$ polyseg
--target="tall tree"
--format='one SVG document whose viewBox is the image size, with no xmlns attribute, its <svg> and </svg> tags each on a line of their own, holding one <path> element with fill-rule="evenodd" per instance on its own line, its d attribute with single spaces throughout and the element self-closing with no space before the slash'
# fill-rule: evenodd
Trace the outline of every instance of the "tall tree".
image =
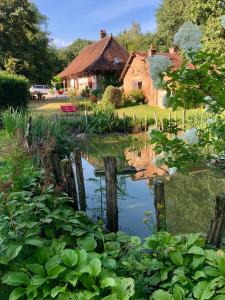
<svg viewBox="0 0 225 300">
<path fill-rule="evenodd" d="M 12 72 L 24 75 L 32 82 L 41 83 L 49 82 L 52 76 L 55 72 L 55 67 L 53 64 L 57 58 L 49 45 L 48 33 L 44 29 L 46 26 L 46 18 L 40 14 L 35 5 L 28 0 L 0 0 L 0 68 Z"/>
<path fill-rule="evenodd" d="M 185 20 L 189 20 L 198 25 L 199 25 L 203 33 L 203 40 L 202 38 L 204 50 L 206 50 L 211 52 L 220 54 L 224 53 L 225 39 L 225 31 L 221 24 L 221 16 L 225 14 L 225 0 L 204 0 L 206 1 L 198 0 L 189 0 L 191 4 L 187 6 L 185 12 Z"/>
<path fill-rule="evenodd" d="M 136 51 L 147 51 L 151 44 L 153 40 L 153 34 L 149 32 L 145 34 L 142 33 L 140 24 L 136 22 L 133 22 L 130 29 L 126 29 L 119 34 L 116 38 L 121 45 L 129 52 Z"/>
<path fill-rule="evenodd" d="M 182 24 L 184 23 L 185 19 L 185 12 L 186 8 L 189 4 L 190 0 L 163 0 L 161 5 L 157 11 L 156 12 L 157 28 L 157 32 L 154 39 L 154 43 L 156 47 L 162 50 L 166 50 L 173 45 L 173 39 L 174 35 Z"/>
<path fill-rule="evenodd" d="M 221 25 L 221 16 L 225 14 L 225 0 L 164 0 L 156 13 L 157 23 L 157 32 L 155 36 L 154 42 L 158 48 L 165 49 L 170 48 L 173 44 L 173 38 L 179 27 L 186 21 L 191 21 L 196 24 L 199 25 L 203 33 L 203 37 L 202 41 L 204 50 L 220 54 L 224 53 L 225 37 L 225 32 Z"/>
</svg>

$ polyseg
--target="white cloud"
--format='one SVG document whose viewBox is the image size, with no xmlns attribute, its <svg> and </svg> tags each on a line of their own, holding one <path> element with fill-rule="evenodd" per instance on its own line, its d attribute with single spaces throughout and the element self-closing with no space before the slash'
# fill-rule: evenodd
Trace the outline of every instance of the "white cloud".
<svg viewBox="0 0 225 300">
<path fill-rule="evenodd" d="M 54 38 L 51 42 L 51 44 L 57 46 L 55 47 L 61 48 L 69 46 L 72 42 L 73 41 L 68 41 L 70 42 L 61 39 L 59 38 Z"/>
</svg>

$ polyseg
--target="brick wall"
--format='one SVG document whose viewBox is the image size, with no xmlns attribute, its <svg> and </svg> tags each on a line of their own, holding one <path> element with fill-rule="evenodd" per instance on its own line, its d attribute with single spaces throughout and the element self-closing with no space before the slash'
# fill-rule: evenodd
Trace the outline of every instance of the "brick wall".
<svg viewBox="0 0 225 300">
<path fill-rule="evenodd" d="M 155 105 L 162 106 L 162 99 L 165 92 L 161 90 L 156 90 L 153 86 L 150 76 L 149 71 L 149 67 L 145 57 L 141 56 L 143 55 L 136 54 L 126 74 L 123 82 L 125 95 L 128 95 L 133 89 L 137 89 L 138 87 L 138 82 L 142 82 L 142 89 L 144 93 L 146 100 L 146 102 L 150 105 Z"/>
</svg>

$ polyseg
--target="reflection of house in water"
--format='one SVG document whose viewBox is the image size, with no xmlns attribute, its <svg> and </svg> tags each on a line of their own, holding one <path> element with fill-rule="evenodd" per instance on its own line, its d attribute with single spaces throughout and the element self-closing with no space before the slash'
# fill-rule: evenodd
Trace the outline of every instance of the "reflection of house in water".
<svg viewBox="0 0 225 300">
<path fill-rule="evenodd" d="M 146 147 L 142 149 L 138 150 L 132 150 L 131 148 L 127 148 L 125 151 L 126 160 L 127 160 L 129 166 L 133 166 L 134 167 L 138 170 L 142 170 L 144 171 L 140 171 L 131 177 L 135 180 L 149 179 L 154 177 L 157 176 L 161 176 L 166 174 L 166 168 L 160 168 L 156 167 L 153 163 L 153 159 L 154 159 L 156 155 L 155 153 L 152 145 L 146 145 Z"/>
</svg>

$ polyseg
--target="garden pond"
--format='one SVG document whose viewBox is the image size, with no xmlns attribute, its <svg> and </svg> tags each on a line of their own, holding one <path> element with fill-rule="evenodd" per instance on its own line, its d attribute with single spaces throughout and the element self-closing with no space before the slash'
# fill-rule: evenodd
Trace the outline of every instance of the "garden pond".
<svg viewBox="0 0 225 300">
<path fill-rule="evenodd" d="M 106 219 L 105 181 L 104 176 L 95 176 L 94 170 L 103 168 L 103 157 L 108 156 L 115 156 L 117 159 L 117 165 L 118 169 L 123 169 L 124 167 L 131 166 L 141 171 L 135 174 L 125 175 L 118 175 L 118 217 L 119 229 L 126 232 L 131 235 L 137 235 L 143 238 L 150 235 L 156 228 L 155 224 L 156 220 L 155 213 L 153 183 L 154 178 L 160 178 L 164 180 L 165 184 L 166 216 L 167 230 L 173 234 L 198 232 L 206 233 L 212 217 L 215 198 L 217 194 L 225 191 L 225 173 L 214 169 L 205 167 L 197 168 L 187 175 L 181 174 L 177 174 L 173 176 L 169 176 L 165 168 L 156 168 L 153 163 L 155 155 L 153 148 L 149 143 L 147 135 L 133 135 L 127 136 L 119 135 L 96 137 L 86 140 L 80 141 L 79 146 L 82 151 L 84 176 L 87 201 L 87 210 L 89 215 L 94 219 Z"/>
</svg>

